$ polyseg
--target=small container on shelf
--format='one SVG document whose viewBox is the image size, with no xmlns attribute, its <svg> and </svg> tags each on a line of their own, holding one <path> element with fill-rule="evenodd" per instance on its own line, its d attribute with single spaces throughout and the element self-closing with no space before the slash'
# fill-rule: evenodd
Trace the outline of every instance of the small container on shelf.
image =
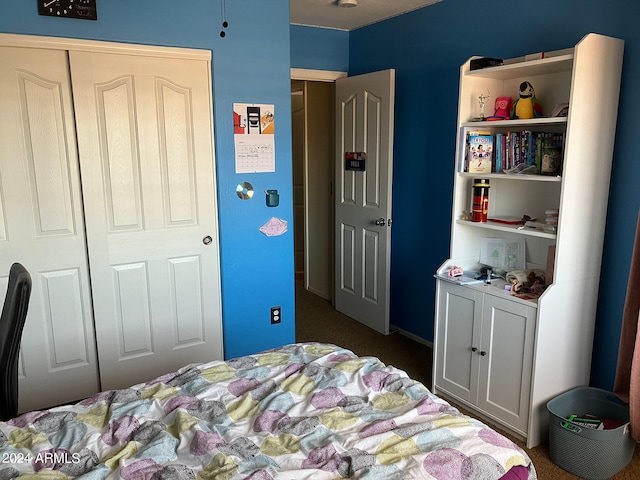
<svg viewBox="0 0 640 480">
<path fill-rule="evenodd" d="M 544 211 L 546 216 L 545 219 L 545 223 L 543 226 L 543 230 L 547 233 L 557 234 L 558 221 L 559 209 L 548 209 Z"/>
<path fill-rule="evenodd" d="M 549 209 L 545 211 L 546 218 L 545 216 L 545 223 L 550 226 L 556 226 L 557 228 L 558 222 L 558 217 L 559 213 L 558 209 Z"/>
</svg>

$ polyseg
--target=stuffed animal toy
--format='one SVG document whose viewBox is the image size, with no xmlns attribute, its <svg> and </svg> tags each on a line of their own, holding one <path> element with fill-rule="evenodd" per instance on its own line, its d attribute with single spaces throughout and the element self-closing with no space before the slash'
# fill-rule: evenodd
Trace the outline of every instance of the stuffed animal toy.
<svg viewBox="0 0 640 480">
<path fill-rule="evenodd" d="M 513 104 L 512 113 L 511 117 L 515 119 L 530 119 L 540 117 L 542 117 L 542 109 L 535 96 L 535 92 L 533 86 L 527 81 L 520 83 L 519 91 L 520 89 L 519 97 Z"/>
<path fill-rule="evenodd" d="M 488 121 L 508 120 L 510 118 L 512 107 L 512 97 L 498 97 L 495 102 L 495 111 L 494 115 L 487 118 Z"/>
<path fill-rule="evenodd" d="M 514 270 L 507 273 L 505 277 L 506 281 L 511 284 L 511 291 L 515 293 L 532 293 L 541 294 L 546 287 L 545 278 L 545 272 L 539 269 L 532 269 L 528 270 Z"/>
<path fill-rule="evenodd" d="M 546 287 L 544 275 L 536 274 L 535 270 L 531 270 L 528 275 L 528 289 L 530 293 L 538 294 L 542 294 Z"/>
</svg>

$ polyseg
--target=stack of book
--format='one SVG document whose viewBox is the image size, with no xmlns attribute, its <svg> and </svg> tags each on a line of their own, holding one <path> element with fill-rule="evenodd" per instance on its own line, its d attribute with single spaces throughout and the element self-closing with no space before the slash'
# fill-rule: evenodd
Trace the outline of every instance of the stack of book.
<svg viewBox="0 0 640 480">
<path fill-rule="evenodd" d="M 540 174 L 545 173 L 543 166 L 543 152 L 550 147 L 556 147 L 562 152 L 564 148 L 564 133 L 536 132 L 526 130 L 515 132 L 497 133 L 495 141 L 495 172 L 502 172 L 506 170 L 511 170 L 520 165 L 535 166 L 535 173 Z"/>
<path fill-rule="evenodd" d="M 508 131 L 494 134 L 487 130 L 477 130 L 470 128 L 464 128 L 462 132 L 462 138 L 465 147 L 464 154 L 461 160 L 460 171 L 464 172 L 481 174 L 494 173 L 511 173 L 560 174 L 565 140 L 565 133 L 535 132 L 529 130 L 515 131 Z M 552 163 L 544 155 L 548 157 L 553 154 Z"/>
</svg>

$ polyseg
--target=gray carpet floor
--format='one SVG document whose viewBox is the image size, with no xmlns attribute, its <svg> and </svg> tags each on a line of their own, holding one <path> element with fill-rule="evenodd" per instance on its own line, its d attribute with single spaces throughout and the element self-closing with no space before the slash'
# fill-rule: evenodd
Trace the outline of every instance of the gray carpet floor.
<svg viewBox="0 0 640 480">
<path fill-rule="evenodd" d="M 430 388 L 432 380 L 432 348 L 399 333 L 395 333 L 385 336 L 336 311 L 329 301 L 311 293 L 299 285 L 296 290 L 296 341 L 300 342 L 315 341 L 335 344 L 348 349 L 361 356 L 373 356 L 378 358 L 384 363 L 405 371 L 413 378 Z M 540 480 L 569 480 L 578 478 L 557 466 L 551 461 L 546 443 L 532 449 L 526 449 L 524 443 L 492 425 L 496 429 L 510 438 L 527 451 L 532 459 Z M 636 448 L 635 454 L 630 464 L 612 478 L 614 480 L 640 480 L 640 448 Z M 458 405 L 454 405 L 465 413 L 473 415 Z"/>
</svg>

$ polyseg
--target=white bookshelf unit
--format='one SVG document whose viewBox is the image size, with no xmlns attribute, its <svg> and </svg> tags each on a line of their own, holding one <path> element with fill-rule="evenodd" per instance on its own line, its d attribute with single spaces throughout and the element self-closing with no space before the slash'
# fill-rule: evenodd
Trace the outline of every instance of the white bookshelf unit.
<svg viewBox="0 0 640 480">
<path fill-rule="evenodd" d="M 548 417 L 546 402 L 573 387 L 589 385 L 594 328 L 621 76 L 624 44 L 623 40 L 589 33 L 574 48 L 546 54 L 535 61 L 524 58 L 504 60 L 504 65 L 470 70 L 470 60 L 461 66 L 458 113 L 458 141 L 456 149 L 450 256 L 435 273 L 446 274 L 452 265 L 461 266 L 465 271 L 478 270 L 481 239 L 488 237 L 524 241 L 526 254 L 526 268 L 547 269 L 549 246 L 555 245 L 555 256 L 549 259 L 553 267 L 553 281 L 538 299 L 519 299 L 504 289 L 505 282 L 500 279 L 489 284 L 457 285 L 437 277 L 436 286 L 433 391 L 456 402 L 526 441 L 528 448 L 546 441 Z M 553 132 L 565 135 L 562 164 L 558 175 L 489 173 L 473 174 L 464 172 L 465 138 L 462 133 L 465 127 L 489 131 L 494 135 L 511 131 Z M 532 83 L 544 114 L 548 115 L 556 104 L 569 102 L 568 116 L 473 122 L 480 112 L 478 97 L 488 91 L 491 95 L 486 114 L 491 115 L 495 98 L 503 96 L 518 98 L 519 84 L 525 81 Z M 471 210 L 473 179 L 485 178 L 490 180 L 488 216 L 534 217 L 543 223 L 547 209 L 559 209 L 557 233 L 491 222 L 463 221 L 463 213 Z"/>
</svg>

